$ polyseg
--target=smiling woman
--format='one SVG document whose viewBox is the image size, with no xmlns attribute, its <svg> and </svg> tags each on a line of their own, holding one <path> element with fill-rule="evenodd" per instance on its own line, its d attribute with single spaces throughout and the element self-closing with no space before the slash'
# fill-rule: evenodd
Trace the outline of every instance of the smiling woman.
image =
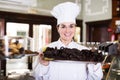
<svg viewBox="0 0 120 80">
<path fill-rule="evenodd" d="M 43 56 L 45 54 L 42 51 L 41 49 L 39 55 L 34 62 L 33 69 L 33 74 L 36 80 L 101 80 L 103 75 L 101 65 L 100 63 L 94 64 L 87 64 L 83 62 L 78 63 L 74 62 L 71 65 L 71 62 L 59 61 L 49 61 L 45 60 Z M 86 49 L 88 50 L 88 48 L 84 46 L 80 45 L 73 40 L 74 34 L 75 36 L 76 26 L 76 18 L 79 13 L 79 6 L 77 4 L 70 2 L 67 2 L 59 4 L 53 8 L 51 12 L 53 16 L 57 19 L 57 30 L 60 36 L 58 40 L 51 43 L 47 45 L 47 47 L 60 49 L 61 47 L 66 48 L 72 49 L 74 48 L 79 50 Z M 60 55 L 59 52 L 58 55 Z M 73 52 L 72 54 L 74 54 Z"/>
</svg>

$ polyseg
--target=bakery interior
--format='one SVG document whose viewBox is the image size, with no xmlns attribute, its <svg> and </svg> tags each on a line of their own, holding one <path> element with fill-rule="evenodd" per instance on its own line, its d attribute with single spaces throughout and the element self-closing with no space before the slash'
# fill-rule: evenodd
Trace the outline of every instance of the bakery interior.
<svg viewBox="0 0 120 80">
<path fill-rule="evenodd" d="M 34 80 L 32 76 L 31 75 L 33 68 L 32 69 L 33 62 L 37 55 L 39 55 L 39 50 L 43 47 L 54 41 L 58 40 L 59 36 L 56 29 L 56 19 L 50 14 L 50 10 L 56 5 L 63 2 L 69 1 L 74 2 L 81 6 L 81 10 L 80 13 L 77 18 L 76 22 L 77 24 L 76 33 L 74 37 L 74 40 L 80 44 L 85 46 L 91 49 L 93 49 L 103 52 L 101 53 L 105 56 L 103 62 L 102 60 L 103 65 L 102 65 L 104 76 L 102 80 L 119 80 L 120 76 L 120 54 L 119 50 L 118 52 L 114 54 L 110 52 L 110 48 L 109 47 L 114 44 L 118 41 L 116 33 L 120 33 L 120 0 L 51 0 L 0 0 L 0 80 Z M 118 56 L 115 55 L 117 54 Z"/>
</svg>

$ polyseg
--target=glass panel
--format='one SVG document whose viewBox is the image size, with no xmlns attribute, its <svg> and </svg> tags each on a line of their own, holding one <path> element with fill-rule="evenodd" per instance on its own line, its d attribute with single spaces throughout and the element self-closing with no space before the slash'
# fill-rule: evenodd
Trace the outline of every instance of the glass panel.
<svg viewBox="0 0 120 80">
<path fill-rule="evenodd" d="M 75 33 L 74 40 L 79 43 L 80 43 L 80 34 L 81 28 L 80 27 L 76 27 L 76 32 Z"/>
<path fill-rule="evenodd" d="M 29 28 L 29 24 L 20 23 L 8 22 L 7 21 L 6 27 L 7 25 L 6 30 L 6 34 L 7 32 L 6 36 L 9 36 L 10 39 L 9 40 L 13 43 L 11 44 L 15 43 L 16 39 L 18 41 L 19 39 L 19 43 L 23 44 L 24 46 L 25 44 L 24 48 L 25 50 L 29 48 L 25 48 L 30 46 L 28 46 L 28 41 L 26 37 L 28 37 Z M 6 74 L 7 76 L 11 76 L 13 75 L 20 74 L 18 75 L 25 73 L 27 71 L 28 72 L 29 71 L 28 68 L 27 60 L 28 62 L 28 57 L 24 56 L 26 57 L 19 58 L 21 59 L 7 59 L 6 64 Z M 10 42 L 9 45 L 10 46 Z M 8 48 L 10 49 L 10 47 Z M 15 47 L 14 49 L 16 49 Z M 16 48 L 16 45 L 15 46 Z M 14 73 L 16 74 L 13 74 Z"/>
<path fill-rule="evenodd" d="M 19 23 L 17 23 L 7 22 L 7 36 L 18 36 L 27 37 L 28 35 L 29 28 L 29 24 Z"/>
<path fill-rule="evenodd" d="M 111 65 L 108 72 L 105 80 L 120 80 L 120 56 L 116 56 L 115 58 L 114 56 L 111 62 Z"/>
<path fill-rule="evenodd" d="M 43 24 L 39 25 L 33 25 L 33 34 L 34 42 L 34 46 L 36 46 L 35 49 L 35 51 L 39 51 L 42 47 L 48 45 L 51 41 L 51 25 L 46 25 Z"/>
</svg>

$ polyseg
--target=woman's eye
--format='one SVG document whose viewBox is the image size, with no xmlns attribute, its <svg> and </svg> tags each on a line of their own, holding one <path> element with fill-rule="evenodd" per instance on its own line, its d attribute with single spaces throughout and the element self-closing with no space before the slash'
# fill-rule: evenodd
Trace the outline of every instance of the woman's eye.
<svg viewBox="0 0 120 80">
<path fill-rule="evenodd" d="M 70 24 L 70 28 L 73 28 L 75 26 L 71 25 Z"/>
<path fill-rule="evenodd" d="M 73 28 L 75 27 L 75 25 L 71 25 L 68 27 Z"/>
<path fill-rule="evenodd" d="M 61 25 L 61 28 L 65 28 L 65 26 L 63 25 Z"/>
<path fill-rule="evenodd" d="M 72 24 L 67 26 L 65 25 L 60 25 L 61 28 L 65 28 L 69 27 L 70 28 L 74 28 L 75 26 L 76 25 Z"/>
</svg>

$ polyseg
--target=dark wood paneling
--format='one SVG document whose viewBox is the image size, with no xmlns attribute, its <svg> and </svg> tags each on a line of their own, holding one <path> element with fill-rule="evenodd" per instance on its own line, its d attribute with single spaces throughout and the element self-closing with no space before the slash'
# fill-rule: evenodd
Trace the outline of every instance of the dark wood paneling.
<svg viewBox="0 0 120 80">
<path fill-rule="evenodd" d="M 48 16 L 44 16 L 32 14 L 26 14 L 18 13 L 8 12 L 0 11 L 0 16 L 1 18 L 5 18 L 6 21 L 16 22 L 27 23 L 41 24 L 39 23 L 44 24 L 51 24 L 57 21 L 56 20 L 56 19 L 52 17 Z"/>
<path fill-rule="evenodd" d="M 112 0 L 112 16 L 115 17 L 120 17 L 120 10 L 118 10 L 116 9 L 119 8 L 120 9 L 120 0 Z"/>
<path fill-rule="evenodd" d="M 86 37 L 87 41 L 92 42 L 101 42 L 110 41 L 111 32 L 108 32 L 108 29 L 111 22 L 111 20 L 106 20 L 102 21 L 90 22 L 88 22 L 86 23 L 87 27 L 87 32 L 86 30 L 87 34 L 86 36 L 88 37 Z"/>
<path fill-rule="evenodd" d="M 4 19 L 1 19 L 0 17 L 0 36 L 3 36 L 4 34 L 4 29 L 5 23 Z"/>
<path fill-rule="evenodd" d="M 120 9 L 120 0 L 112 0 L 112 21 L 110 25 L 110 26 L 113 30 L 113 33 L 115 33 L 116 29 L 116 23 L 115 25 L 116 20 L 120 20 L 120 10 L 118 11 L 115 9 L 119 6 Z"/>
</svg>

